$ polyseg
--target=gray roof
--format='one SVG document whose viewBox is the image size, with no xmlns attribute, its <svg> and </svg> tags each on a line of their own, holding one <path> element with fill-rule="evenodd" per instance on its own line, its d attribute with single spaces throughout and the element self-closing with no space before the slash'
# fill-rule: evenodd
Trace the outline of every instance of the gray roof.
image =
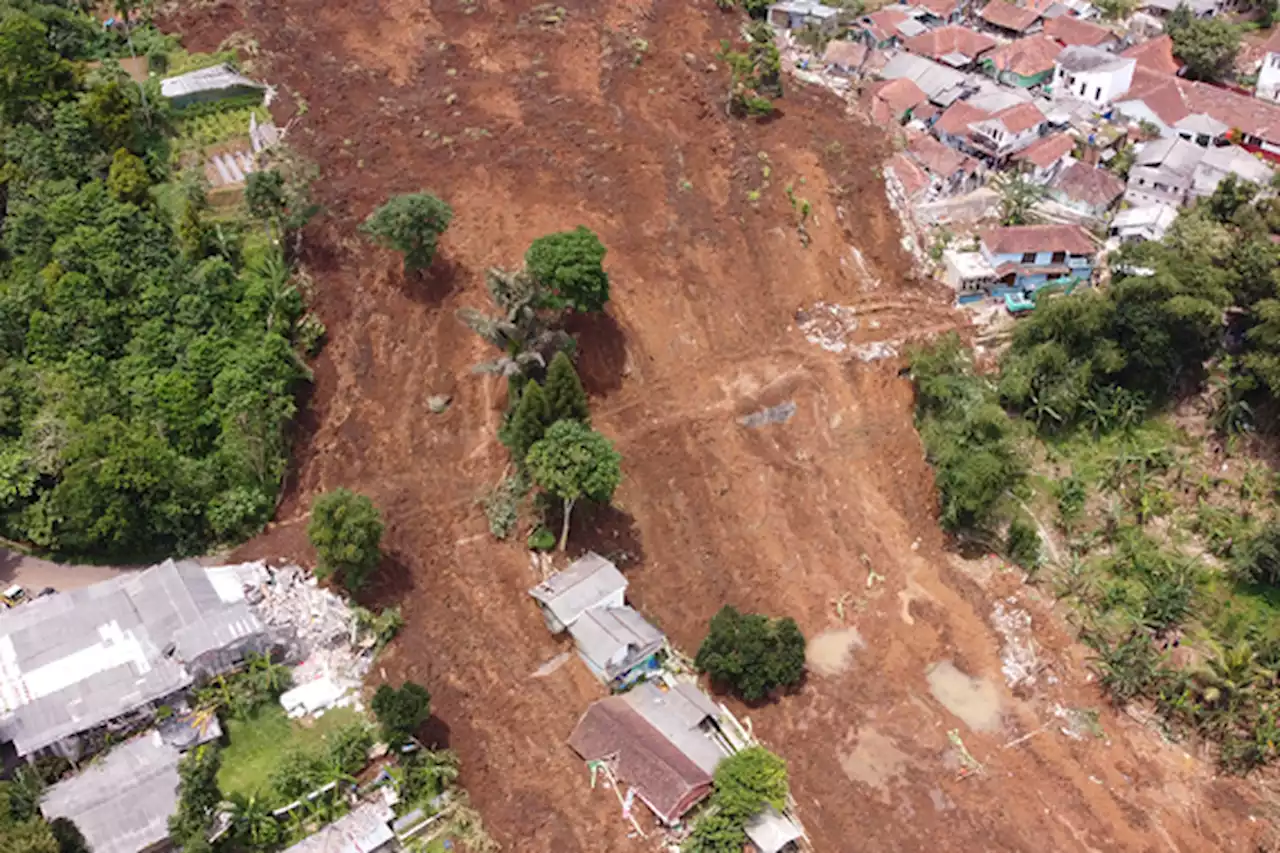
<svg viewBox="0 0 1280 853">
<path fill-rule="evenodd" d="M 34 601 L 0 613 L 0 713 L 12 712 L 0 719 L 0 739 L 13 741 L 18 754 L 23 756 L 169 695 L 193 683 L 193 669 L 201 673 L 210 667 L 201 657 L 260 636 L 265 629 L 243 600 L 225 601 L 218 595 L 204 568 L 189 560 L 178 564 L 171 560 L 150 569 Z"/>
<path fill-rule="evenodd" d="M 1224 146 L 1205 149 L 1193 172 L 1192 192 L 1197 195 L 1209 195 L 1216 189 L 1220 181 L 1230 174 L 1234 174 L 1240 179 L 1264 186 L 1269 183 L 1272 173 L 1271 169 L 1247 151 L 1236 146 Z"/>
<path fill-rule="evenodd" d="M 883 79 L 890 80 L 904 78 L 910 79 L 917 84 L 930 100 L 944 106 L 948 105 L 957 99 L 967 86 L 967 79 L 964 74 L 929 59 L 905 52 L 900 52 L 889 60 L 880 74 Z"/>
<path fill-rule="evenodd" d="M 370 801 L 361 804 L 343 817 L 287 849 L 284 853 L 371 853 L 392 841 L 395 836 L 390 824 L 394 816 L 393 811 L 382 802 Z"/>
<path fill-rule="evenodd" d="M 911 38 L 928 31 L 928 27 L 923 24 L 919 21 L 913 18 L 909 18 L 896 25 L 895 29 L 905 38 Z"/>
<path fill-rule="evenodd" d="M 659 649 L 665 636 L 630 606 L 591 609 L 586 612 L 570 626 L 570 631 L 580 652 L 599 670 L 603 671 L 611 679 L 624 672 Z"/>
<path fill-rule="evenodd" d="M 1058 65 L 1070 72 L 1098 72 L 1115 70 L 1135 63 L 1134 59 L 1117 56 L 1116 54 L 1097 48 L 1083 45 L 1073 45 L 1065 48 L 1055 60 Z"/>
<path fill-rule="evenodd" d="M 801 14 L 824 19 L 836 17 L 840 13 L 840 9 L 825 5 L 817 0 L 783 0 L 772 5 L 770 9 L 776 9 L 796 14 Z"/>
<path fill-rule="evenodd" d="M 164 97 L 173 98 L 206 92 L 215 92 L 239 88 L 265 88 L 260 84 L 240 74 L 228 65 L 222 64 L 166 78 L 161 81 L 161 92 Z"/>
<path fill-rule="evenodd" d="M 777 853 L 788 844 L 802 837 L 802 833 L 795 823 L 780 813 L 770 805 L 766 805 L 764 810 L 749 820 L 744 827 L 747 837 L 761 853 Z"/>
<path fill-rule="evenodd" d="M 720 711 L 694 683 L 683 682 L 675 687 L 664 690 L 652 682 L 645 680 L 623 696 L 630 707 L 701 769 L 712 774 L 716 766 L 725 756 L 725 751 L 701 726 L 706 719 L 718 720 Z"/>
<path fill-rule="evenodd" d="M 571 625 L 584 611 L 601 604 L 611 597 L 626 589 L 627 581 L 610 561 L 592 551 L 575 561 L 565 570 L 555 574 L 529 590 L 530 595 L 540 602 L 565 626 Z"/>
<path fill-rule="evenodd" d="M 72 820 L 84 836 L 92 853 L 137 853 L 165 840 L 168 835 L 167 818 L 176 811 L 178 800 L 178 750 L 164 743 L 157 733 L 152 732 L 115 748 L 102 759 L 88 766 L 82 773 L 49 787 L 42 797 L 41 810 L 47 819 L 64 817 Z"/>
<path fill-rule="evenodd" d="M 1163 138 L 1145 144 L 1135 156 L 1134 164 L 1140 166 L 1165 169 L 1178 174 L 1189 175 L 1204 155 L 1204 149 L 1190 142 L 1177 138 Z"/>
<path fill-rule="evenodd" d="M 1174 124 L 1174 128 L 1181 131 L 1186 131 L 1198 135 L 1206 135 L 1212 137 L 1221 136 L 1230 130 L 1229 126 L 1208 115 L 1201 113 L 1196 113 L 1184 117 Z"/>
</svg>

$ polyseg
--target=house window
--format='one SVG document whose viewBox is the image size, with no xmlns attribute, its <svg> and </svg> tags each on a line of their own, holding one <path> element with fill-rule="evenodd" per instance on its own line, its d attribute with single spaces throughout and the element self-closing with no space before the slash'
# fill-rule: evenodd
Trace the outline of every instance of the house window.
<svg viewBox="0 0 1280 853">
<path fill-rule="evenodd" d="M 1138 182 L 1139 186 L 1145 186 L 1146 182 L 1144 178 L 1139 177 Z"/>
<path fill-rule="evenodd" d="M 1023 253 L 1021 262 L 1024 264 L 1034 264 L 1036 260 L 1037 253 L 1033 252 Z"/>
<path fill-rule="evenodd" d="M 1095 88 L 1095 100 L 1101 102 L 1102 91 L 1101 86 Z"/>
<path fill-rule="evenodd" d="M 1052 264 L 1061 264 L 1065 261 L 1066 257 L 1066 252 L 1054 252 L 1052 256 Z"/>
<path fill-rule="evenodd" d="M 1161 192 L 1167 192 L 1167 187 L 1161 183 L 1157 182 L 1153 185 L 1155 190 Z"/>
<path fill-rule="evenodd" d="M 1085 96 L 1087 89 L 1087 83 L 1083 81 L 1080 85 L 1079 93 L 1082 97 Z"/>
</svg>

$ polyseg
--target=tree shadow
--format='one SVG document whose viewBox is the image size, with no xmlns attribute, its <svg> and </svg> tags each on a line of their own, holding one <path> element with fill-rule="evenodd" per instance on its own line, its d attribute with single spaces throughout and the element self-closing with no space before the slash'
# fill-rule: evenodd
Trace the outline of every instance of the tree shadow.
<svg viewBox="0 0 1280 853">
<path fill-rule="evenodd" d="M 366 584 L 355 596 L 361 605 L 375 611 L 399 604 L 416 586 L 405 555 L 397 551 L 385 551 L 376 571 Z"/>
<path fill-rule="evenodd" d="M 574 559 L 592 550 L 610 560 L 621 569 L 644 563 L 645 557 L 641 534 L 632 516 L 624 511 L 608 505 L 582 504 L 575 508 L 571 525 L 567 551 Z M 549 529 L 559 532 L 559 514 Z"/>
<path fill-rule="evenodd" d="M 706 681 L 708 691 L 720 701 L 733 700 L 752 710 L 756 710 L 776 704 L 782 700 L 799 694 L 805 689 L 810 673 L 806 670 L 797 683 L 775 689 L 763 697 L 752 700 L 748 700 L 736 693 L 730 685 L 708 677 Z"/>
<path fill-rule="evenodd" d="M 627 360 L 626 344 L 627 334 L 613 316 L 603 311 L 583 314 L 573 313 L 566 319 L 565 330 L 574 336 L 578 342 L 577 370 L 585 388 L 591 395 L 604 396 L 620 387 Z"/>
<path fill-rule="evenodd" d="M 418 728 L 415 734 L 420 743 L 427 748 L 435 750 L 449 749 L 451 745 L 451 728 L 443 719 L 433 713 L 430 718 Z"/>
<path fill-rule="evenodd" d="M 437 305 L 443 302 L 459 288 L 459 282 L 465 278 L 467 270 L 460 262 L 438 254 L 429 268 L 413 270 L 402 269 L 403 292 L 413 300 L 424 304 Z"/>
</svg>

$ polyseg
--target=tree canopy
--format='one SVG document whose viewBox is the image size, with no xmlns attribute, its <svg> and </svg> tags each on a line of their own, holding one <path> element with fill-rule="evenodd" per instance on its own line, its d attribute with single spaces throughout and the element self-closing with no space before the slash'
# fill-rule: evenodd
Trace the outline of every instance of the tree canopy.
<svg viewBox="0 0 1280 853">
<path fill-rule="evenodd" d="M 575 230 L 550 234 L 534 240 L 526 254 L 526 267 L 536 283 L 546 290 L 545 299 L 551 307 L 572 309 L 579 312 L 602 311 L 609 298 L 609 279 L 601 264 L 607 251 L 595 233 L 583 226 L 578 226 Z"/>
<path fill-rule="evenodd" d="M 1183 3 L 1173 13 L 1166 29 L 1172 37 L 1174 54 L 1184 63 L 1187 76 L 1193 79 L 1212 81 L 1221 80 L 1231 72 L 1240 46 L 1240 31 L 1236 25 L 1224 19 L 1215 17 L 1202 19 L 1191 18 L 1188 7 Z"/>
<path fill-rule="evenodd" d="M 447 229 L 453 218 L 453 210 L 446 202 L 429 193 L 422 192 L 394 196 L 378 208 L 365 220 L 360 229 L 379 244 L 403 254 L 405 269 L 410 270 L 428 268 L 434 260 L 439 238 Z"/>
<path fill-rule="evenodd" d="M 585 499 L 600 503 L 608 503 L 621 480 L 620 457 L 608 439 L 576 420 L 560 420 L 553 424 L 530 449 L 526 459 L 528 470 L 535 484 L 549 494 L 563 501 L 564 507 L 560 550 L 564 549 L 568 537 L 570 515 L 576 502 Z"/>
<path fill-rule="evenodd" d="M 337 575 L 349 589 L 356 590 L 362 587 L 370 574 L 377 566 L 381 558 L 380 543 L 384 527 L 379 512 L 368 497 L 340 487 L 317 497 L 313 503 L 307 530 L 309 540 L 317 552 L 318 562 L 316 574 L 322 578 Z"/>
<path fill-rule="evenodd" d="M 414 682 L 407 682 L 397 689 L 387 684 L 380 685 L 372 701 L 372 708 L 382 730 L 384 738 L 393 745 L 399 745 L 409 740 L 417 729 L 430 718 L 430 695 L 426 688 Z"/>
<path fill-rule="evenodd" d="M 805 639 L 794 620 L 788 617 L 773 619 L 757 614 L 743 614 L 727 604 L 711 620 L 708 634 L 699 648 L 695 661 L 696 669 L 708 673 L 714 680 L 728 685 L 749 702 L 765 698 L 776 689 L 795 685 L 803 678 L 805 664 Z"/>
</svg>

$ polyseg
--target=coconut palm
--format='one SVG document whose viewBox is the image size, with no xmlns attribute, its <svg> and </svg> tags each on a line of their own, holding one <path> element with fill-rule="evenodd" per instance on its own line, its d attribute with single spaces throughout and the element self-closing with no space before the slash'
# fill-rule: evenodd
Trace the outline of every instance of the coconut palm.
<svg viewBox="0 0 1280 853">
<path fill-rule="evenodd" d="M 274 845 L 281 837 L 281 826 L 266 803 L 256 795 L 245 795 L 239 792 L 231 794 L 228 798 L 232 835 L 240 845 L 253 850 L 264 850 Z"/>
<path fill-rule="evenodd" d="M 550 317 L 543 312 L 545 294 L 524 270 L 511 272 L 492 267 L 486 274 L 486 283 L 495 306 L 502 312 L 495 317 L 473 309 L 463 309 L 458 312 L 459 318 L 501 353 L 497 358 L 475 366 L 475 372 L 494 374 L 508 378 L 523 374 L 538 373 L 545 369 L 554 353 L 572 346 L 572 338 L 566 333 L 550 326 Z"/>
</svg>

